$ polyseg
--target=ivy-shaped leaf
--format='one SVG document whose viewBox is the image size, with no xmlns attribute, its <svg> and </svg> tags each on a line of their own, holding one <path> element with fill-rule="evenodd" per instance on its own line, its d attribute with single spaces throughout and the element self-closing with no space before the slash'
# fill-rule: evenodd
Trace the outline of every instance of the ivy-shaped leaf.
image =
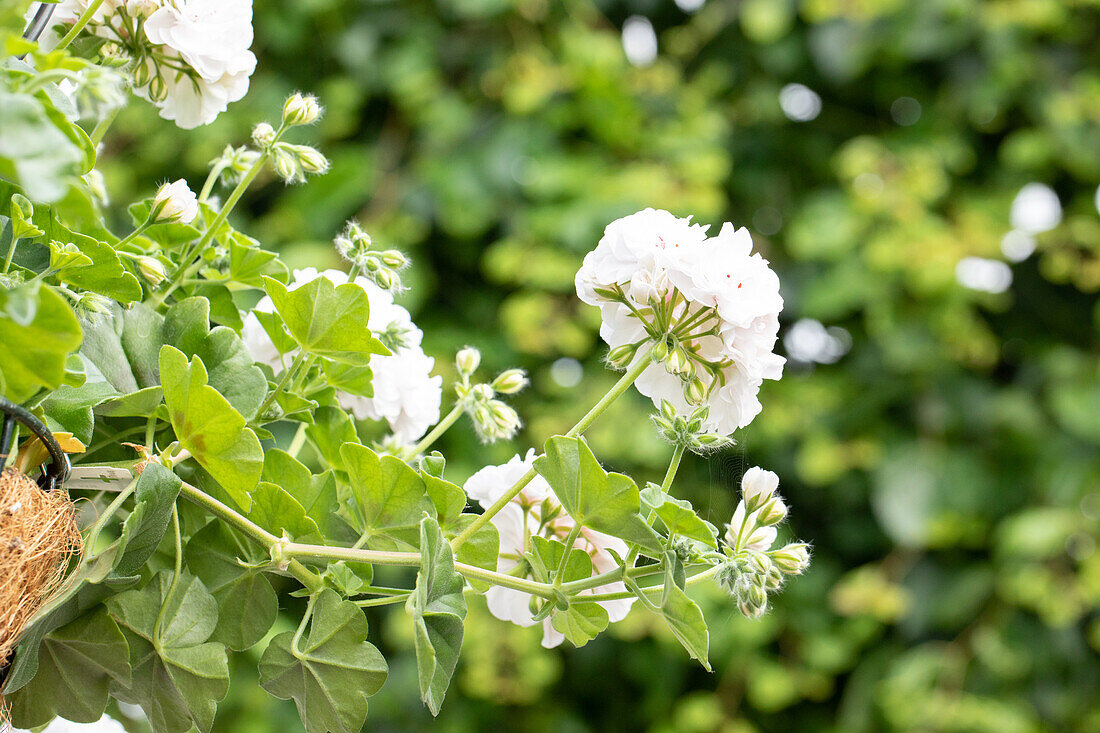
<svg viewBox="0 0 1100 733">
<path fill-rule="evenodd" d="M 650 483 L 640 493 L 642 504 L 658 516 L 670 534 L 683 536 L 700 541 L 713 548 L 717 548 L 715 527 L 697 515 L 689 501 L 674 498 L 662 490 L 660 486 Z"/>
<path fill-rule="evenodd" d="M 172 508 L 179 493 L 182 483 L 181 479 L 169 469 L 157 463 L 148 463 L 138 478 L 135 488 L 135 507 L 124 522 L 120 554 L 115 562 L 115 573 L 126 576 L 137 572 L 156 549 L 168 527 L 172 512 Z"/>
<path fill-rule="evenodd" d="M 38 287 L 34 297 L 35 307 L 33 319 L 24 325 L 0 313 L 0 342 L 4 347 L 4 354 L 0 362 L 0 388 L 6 397 L 15 402 L 22 402 L 34 395 L 40 388 L 55 389 L 64 381 L 67 354 L 79 348 L 82 338 L 82 330 L 68 302 L 50 287 Z"/>
<path fill-rule="evenodd" d="M 551 621 L 554 628 L 561 633 L 573 644 L 578 647 L 583 646 L 608 627 L 609 619 L 607 612 L 599 603 L 570 601 L 567 609 L 554 608 L 551 614 Z M 541 537 L 532 537 L 532 549 L 538 562 L 549 571 L 556 572 L 560 566 L 565 546 L 562 542 Z M 588 579 L 593 573 L 591 558 L 583 549 L 571 548 L 562 574 L 562 583 Z"/>
<path fill-rule="evenodd" d="M 44 725 L 57 716 L 79 723 L 90 723 L 99 720 L 107 706 L 109 682 L 113 679 L 126 686 L 131 680 L 127 642 L 115 621 L 101 607 L 51 632 L 43 638 L 39 647 L 37 672 L 29 683 L 4 699 L 10 706 L 12 722 L 23 729 Z"/>
<path fill-rule="evenodd" d="M 305 509 L 291 494 L 281 487 L 271 482 L 261 481 L 252 494 L 253 507 L 246 517 L 277 537 L 285 533 L 297 541 L 314 542 L 324 542 L 316 521 L 306 515 Z"/>
<path fill-rule="evenodd" d="M 389 350 L 368 330 L 369 300 L 364 289 L 352 283 L 336 286 L 325 277 L 319 276 L 310 282 L 291 290 L 280 282 L 270 277 L 264 277 L 265 290 L 271 298 L 289 333 L 302 349 L 312 354 L 348 364 L 362 366 L 368 364 L 371 354 L 389 355 Z"/>
<path fill-rule="evenodd" d="M 342 448 L 341 455 L 349 474 L 351 494 L 351 505 L 340 509 L 355 529 L 367 537 L 366 545 L 373 549 L 400 549 L 415 548 L 418 544 L 420 519 L 426 512 L 432 514 L 434 510 L 420 475 L 406 463 L 393 456 L 380 456 L 365 446 L 349 442 Z"/>
<path fill-rule="evenodd" d="M 467 609 L 463 592 L 465 583 L 463 577 L 455 571 L 452 552 L 437 522 L 428 516 L 421 520 L 420 531 L 421 566 L 413 593 L 406 604 L 413 621 L 415 645 L 421 699 L 434 715 L 438 714 L 459 658 Z"/>
<path fill-rule="evenodd" d="M 307 436 L 326 464 L 339 471 L 347 471 L 341 452 L 345 444 L 359 442 L 358 435 L 350 417 L 342 409 L 328 405 L 323 405 L 314 411 L 313 422 L 307 429 Z"/>
<path fill-rule="evenodd" d="M 246 427 L 245 420 L 222 395 L 207 383 L 207 371 L 201 359 L 197 356 L 189 363 L 182 352 L 165 344 L 160 351 L 160 374 L 172 425 L 180 442 L 226 491 L 241 508 L 247 511 L 251 506 L 250 493 L 259 482 L 263 463 L 263 452 L 255 433 Z"/>
<path fill-rule="evenodd" d="M 638 545 L 651 552 L 661 552 L 660 538 L 640 515 L 639 490 L 632 479 L 622 474 L 605 472 L 582 437 L 553 436 L 545 443 L 545 454 L 535 460 L 535 468 L 548 482 L 566 510 L 578 523 Z"/>
<path fill-rule="evenodd" d="M 677 580 L 683 573 L 682 565 L 674 552 L 667 552 L 666 557 L 666 568 L 663 591 L 660 605 L 662 614 L 670 631 L 688 652 L 690 656 L 700 662 L 707 671 L 712 671 L 708 659 L 709 641 L 709 633 L 704 615 L 698 605 L 690 598 Z"/>
<path fill-rule="evenodd" d="M 336 478 L 331 470 L 318 475 L 312 475 L 307 467 L 288 453 L 278 449 L 270 449 L 265 452 L 262 479 L 280 486 L 302 506 L 306 516 L 313 521 L 326 537 L 333 535 L 336 523 L 335 514 L 339 506 Z"/>
<path fill-rule="evenodd" d="M 154 730 L 160 733 L 184 733 L 194 725 L 204 733 L 212 729 L 217 702 L 224 698 L 229 686 L 228 664 L 225 648 L 222 644 L 208 641 L 217 624 L 217 603 L 199 579 L 188 574 L 181 576 L 170 599 L 168 593 L 173 573 L 165 571 L 158 574 L 143 588 L 122 593 L 107 600 L 108 610 L 122 629 L 129 647 L 132 678 L 129 686 L 112 680 L 111 691 L 119 700 L 142 706 Z M 157 619 L 162 615 L 161 627 L 157 629 Z"/>
<path fill-rule="evenodd" d="M 261 658 L 259 668 L 261 686 L 275 697 L 294 700 L 307 733 L 357 733 L 366 721 L 367 699 L 380 689 L 388 675 L 388 667 L 380 652 L 366 640 L 368 628 L 364 612 L 353 603 L 343 600 L 334 590 L 326 589 L 319 593 L 309 623 L 309 632 L 284 632 L 273 639 Z"/>
<path fill-rule="evenodd" d="M 97 293 L 122 303 L 129 303 L 140 299 L 143 294 L 142 286 L 135 276 L 127 270 L 113 247 L 105 242 L 69 230 L 54 222 L 51 216 L 49 220 L 53 225 L 46 228 L 46 238 L 73 245 L 90 261 L 62 268 L 57 274 L 58 280 L 81 289 Z"/>
<path fill-rule="evenodd" d="M 278 598 L 268 578 L 256 566 L 270 558 L 255 543 L 221 522 L 213 521 L 194 534 L 188 542 L 185 551 L 187 566 L 203 583 L 218 603 L 219 610 L 217 624 L 211 638 L 239 651 L 247 649 L 259 642 L 275 622 L 278 612 Z"/>
</svg>

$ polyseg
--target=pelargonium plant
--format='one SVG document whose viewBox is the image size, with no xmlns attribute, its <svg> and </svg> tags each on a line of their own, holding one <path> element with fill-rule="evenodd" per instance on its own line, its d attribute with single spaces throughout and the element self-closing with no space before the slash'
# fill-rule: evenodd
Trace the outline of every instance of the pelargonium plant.
<svg viewBox="0 0 1100 733">
<path fill-rule="evenodd" d="M 270 695 L 294 700 L 307 731 L 358 731 L 387 676 L 387 662 L 370 640 L 364 607 L 401 605 L 413 629 L 421 697 L 438 714 L 458 660 L 469 596 L 484 593 L 490 611 L 504 622 L 541 627 L 544 646 L 584 645 L 637 605 L 661 617 L 689 654 L 709 669 L 707 621 L 688 591 L 698 583 L 718 583 L 745 616 L 758 617 L 787 576 L 803 573 L 810 559 L 805 543 L 778 544 L 777 526 L 788 515 L 775 474 L 756 467 L 745 473 L 740 502 L 727 528 L 714 527 L 674 493 L 682 454 L 718 450 L 759 413 L 761 380 L 780 378 L 784 359 L 773 353 L 782 303 L 777 276 L 753 249 L 750 233 L 725 224 L 716 236 L 686 219 L 649 209 L 612 222 L 577 274 L 578 296 L 601 309 L 609 366 L 624 374 L 569 431 L 460 481 L 433 447 L 448 429 L 470 426 L 483 442 L 514 439 L 522 421 L 507 399 L 528 384 L 518 368 L 485 376 L 475 346 L 453 354 L 457 379 L 446 388 L 401 297 L 405 254 L 381 247 L 354 221 L 333 237 L 345 269 L 290 271 L 276 254 L 232 226 L 229 216 L 261 171 L 295 184 L 328 170 L 325 156 L 299 139 L 323 111 L 314 97 L 295 93 L 274 123 L 262 122 L 215 161 L 197 195 L 186 180 L 164 183 L 130 206 L 131 228 L 121 234 L 107 227 L 95 153 L 128 86 L 184 129 L 207 122 L 244 93 L 252 69 L 250 4 L 245 0 L 65 0 L 40 46 L 8 32 L 0 88 L 0 198 L 4 208 L 0 274 L 0 382 L 5 397 L 32 410 L 63 440 L 74 467 L 66 487 L 79 506 L 84 552 L 65 569 L 65 581 L 22 629 L 1 690 L 14 724 L 32 728 L 59 716 L 82 723 L 99 719 L 110 698 L 142 706 L 155 732 L 210 731 L 229 684 L 229 656 L 266 641 L 281 609 L 300 609 L 294 629 L 271 637 L 259 658 L 259 683 Z M 602 467 L 583 434 L 632 385 L 655 402 L 654 428 L 671 444 L 671 463 L 660 482 L 642 482 Z M 378 566 L 408 568 L 399 586 L 376 584 Z M 365 443 L 358 429 L 372 422 L 386 426 L 388 438 Z"/>
</svg>

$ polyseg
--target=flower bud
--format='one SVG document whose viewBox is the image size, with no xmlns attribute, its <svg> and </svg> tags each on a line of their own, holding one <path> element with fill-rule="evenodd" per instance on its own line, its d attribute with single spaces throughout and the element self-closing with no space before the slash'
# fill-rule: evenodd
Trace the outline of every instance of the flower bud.
<svg viewBox="0 0 1100 733">
<path fill-rule="evenodd" d="M 662 400 L 660 406 L 662 415 L 669 421 L 674 421 L 678 415 L 675 407 L 669 400 Z"/>
<path fill-rule="evenodd" d="M 298 157 L 287 151 L 283 145 L 276 145 L 272 147 L 272 166 L 274 171 L 278 177 L 288 184 L 295 183 L 304 182 L 304 176 Z"/>
<path fill-rule="evenodd" d="M 74 307 L 79 315 L 84 316 L 110 313 L 110 306 L 112 301 L 104 296 L 88 291 L 77 294 L 74 300 Z"/>
<path fill-rule="evenodd" d="M 494 391 L 488 384 L 478 384 L 473 387 L 471 391 L 471 396 L 475 401 L 484 402 L 491 400 L 494 396 Z"/>
<path fill-rule="evenodd" d="M 788 508 L 780 496 L 776 496 L 760 510 L 757 518 L 760 525 L 765 526 L 770 526 L 779 523 L 787 516 Z"/>
<path fill-rule="evenodd" d="M 393 269 L 402 269 L 408 266 L 409 262 L 408 258 L 400 251 L 391 249 L 381 252 L 380 257 L 383 264 Z"/>
<path fill-rule="evenodd" d="M 148 92 L 150 100 L 155 103 L 164 101 L 167 97 L 167 84 L 159 73 L 152 78 L 148 85 Z"/>
<path fill-rule="evenodd" d="M 130 16 L 135 18 L 143 16 L 147 17 L 153 14 L 161 5 L 154 0 L 127 0 L 125 4 L 126 11 Z"/>
<path fill-rule="evenodd" d="M 303 145 L 295 145 L 293 146 L 288 146 L 297 157 L 302 169 L 307 173 L 314 175 L 318 175 L 326 173 L 330 167 L 330 162 L 321 152 L 309 146 Z"/>
<path fill-rule="evenodd" d="M 154 221 L 159 223 L 172 222 L 188 224 L 196 218 L 199 209 L 197 199 L 184 180 L 180 179 L 174 182 L 163 184 L 158 190 L 154 198 L 151 211 Z"/>
<path fill-rule="evenodd" d="M 130 60 L 130 55 L 122 45 L 116 42 L 106 42 L 100 49 L 101 63 L 105 66 L 115 68 L 119 68 L 126 65 Z"/>
<path fill-rule="evenodd" d="M 456 355 L 456 366 L 461 375 L 468 376 L 472 375 L 480 365 L 481 355 L 478 349 L 468 346 L 458 351 Z"/>
<path fill-rule="evenodd" d="M 402 281 L 395 271 L 382 268 L 371 274 L 371 278 L 381 289 L 393 292 L 401 291 L 402 286 Z"/>
<path fill-rule="evenodd" d="M 730 437 L 715 433 L 705 433 L 695 436 L 695 451 L 704 453 L 719 450 L 728 446 L 733 445 L 735 441 Z"/>
<path fill-rule="evenodd" d="M 672 374 L 686 376 L 691 368 L 692 361 L 689 356 L 683 348 L 678 345 L 670 351 L 666 360 L 666 369 Z"/>
<path fill-rule="evenodd" d="M 689 404 L 702 404 L 706 399 L 708 390 L 705 384 L 697 377 L 686 383 L 684 390 L 684 395 Z M 700 426 L 703 421 L 699 420 Z"/>
<path fill-rule="evenodd" d="M 167 279 L 167 273 L 164 266 L 160 261 L 153 257 L 147 256 L 141 256 L 136 259 L 137 267 L 141 275 L 154 287 L 158 285 Z"/>
<path fill-rule="evenodd" d="M 769 501 L 778 489 L 779 481 L 778 476 L 773 472 L 765 470 L 759 467 L 752 467 L 744 475 L 741 485 L 742 494 L 748 511 L 752 512 L 759 508 Z"/>
<path fill-rule="evenodd" d="M 658 363 L 664 362 L 669 357 L 669 346 L 668 341 L 662 338 L 660 341 L 655 342 L 651 357 L 653 362 Z"/>
<path fill-rule="evenodd" d="M 809 565 L 810 557 L 808 544 L 800 542 L 795 542 L 778 549 L 771 553 L 772 562 L 785 574 L 798 575 L 803 573 Z"/>
<path fill-rule="evenodd" d="M 632 361 L 637 351 L 637 347 L 631 344 L 625 344 L 611 349 L 608 355 L 607 360 L 609 366 L 614 369 L 626 369 Z"/>
<path fill-rule="evenodd" d="M 97 169 L 93 169 L 84 174 L 83 179 L 88 188 L 90 194 L 100 206 L 107 206 L 109 203 L 109 198 L 104 177 L 102 173 Z"/>
<path fill-rule="evenodd" d="M 501 373 L 495 378 L 491 384 L 492 389 L 501 394 L 516 394 L 527 386 L 528 380 L 523 370 L 514 368 L 505 371 Z"/>
<path fill-rule="evenodd" d="M 512 437 L 519 427 L 521 423 L 517 412 L 511 407 L 505 403 L 499 400 L 492 400 L 489 405 L 493 418 L 501 437 L 506 439 Z"/>
<path fill-rule="evenodd" d="M 315 97 L 311 95 L 304 95 L 296 92 L 285 101 L 282 120 L 286 125 L 304 125 L 311 124 L 318 119 L 321 109 Z"/>
<path fill-rule="evenodd" d="M 152 81 L 155 71 L 152 62 L 150 61 L 136 64 L 131 73 L 131 80 L 135 88 L 140 88 L 147 85 Z"/>
<path fill-rule="evenodd" d="M 266 149 L 272 145 L 276 136 L 276 130 L 268 123 L 262 122 L 254 125 L 251 135 L 252 140 L 258 147 Z"/>
</svg>

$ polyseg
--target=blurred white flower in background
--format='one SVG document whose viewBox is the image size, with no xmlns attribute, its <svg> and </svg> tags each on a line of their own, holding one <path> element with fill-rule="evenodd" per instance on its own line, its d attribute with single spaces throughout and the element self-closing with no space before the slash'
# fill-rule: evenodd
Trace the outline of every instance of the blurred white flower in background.
<svg viewBox="0 0 1100 733">
<path fill-rule="evenodd" d="M 1057 194 L 1047 184 L 1032 182 L 1022 187 L 1012 202 L 1010 213 L 1010 221 L 1013 228 L 1028 234 L 1034 234 L 1044 232 L 1054 228 L 1062 221 L 1062 208 Z"/>
<path fill-rule="evenodd" d="M 656 59 L 658 52 L 658 40 L 652 24 L 647 18 L 637 15 L 632 15 L 625 20 L 622 31 L 622 45 L 628 61 L 636 67 L 643 67 L 651 65 Z"/>
<path fill-rule="evenodd" d="M 820 114 L 822 107 L 822 101 L 820 96 L 807 86 L 797 83 L 791 83 L 784 86 L 779 93 L 779 103 L 784 115 L 794 122 L 805 122 L 813 120 Z"/>
<path fill-rule="evenodd" d="M 1002 293 L 1010 287 L 1013 279 L 1012 270 L 1006 263 L 995 260 L 970 256 L 960 260 L 956 267 L 956 279 L 961 284 L 969 289 L 992 293 Z"/>
</svg>

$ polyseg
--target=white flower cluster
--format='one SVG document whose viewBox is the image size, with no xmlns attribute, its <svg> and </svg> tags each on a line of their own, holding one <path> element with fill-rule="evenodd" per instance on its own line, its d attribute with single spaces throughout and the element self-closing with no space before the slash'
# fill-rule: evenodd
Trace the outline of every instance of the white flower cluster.
<svg viewBox="0 0 1100 733">
<path fill-rule="evenodd" d="M 596 248 L 586 256 L 576 278 L 577 294 L 584 302 L 601 307 L 601 335 L 611 348 L 610 360 L 617 366 L 627 366 L 648 340 L 656 343 L 656 362 L 642 373 L 635 386 L 657 405 L 668 399 L 683 415 L 702 403 L 711 408 L 704 428 L 726 435 L 750 423 L 762 408 L 757 397 L 763 379 L 780 379 L 785 359 L 773 353 L 783 301 L 779 292 L 779 280 L 765 259 L 753 253 L 750 232 L 725 223 L 716 237 L 707 237 L 707 228 L 661 210 L 647 209 L 610 223 Z"/>
<path fill-rule="evenodd" d="M 491 520 L 501 536 L 497 571 L 513 574 L 529 544 L 529 537 L 540 536 L 565 541 L 575 525 L 574 520 L 565 512 L 549 484 L 541 476 L 537 476 Z M 486 509 L 501 497 L 532 468 L 536 457 L 534 450 L 530 450 L 522 459 L 518 454 L 505 464 L 485 467 L 469 478 L 464 485 L 467 495 Z M 496 617 L 527 628 L 535 624 L 530 595 L 521 591 L 493 585 L 485 594 L 489 610 Z M 586 527 L 581 530 L 574 547 L 584 550 L 590 555 L 595 573 L 609 572 L 619 566 L 614 556 L 624 557 L 629 549 L 624 541 Z M 611 623 L 626 618 L 635 598 L 598 602 L 607 612 Z M 542 645 L 547 648 L 555 647 L 564 640 L 564 635 L 553 627 L 552 621 L 548 618 L 542 621 L 543 633 Z M 625 592 L 625 585 L 619 581 L 584 592 L 593 593 Z"/>
<path fill-rule="evenodd" d="M 435 363 L 433 358 L 426 355 L 421 346 L 423 333 L 412 321 L 407 310 L 394 302 L 392 294 L 380 288 L 364 277 L 358 277 L 354 282 L 366 291 L 370 304 L 369 322 L 363 326 L 381 337 L 393 353 L 388 356 L 372 356 L 370 364 L 373 374 L 374 397 L 364 397 L 342 392 L 336 393 L 341 406 L 352 412 L 357 419 L 386 420 L 399 444 L 408 444 L 417 440 L 439 419 L 442 394 L 442 377 L 430 375 Z M 257 362 L 268 364 L 276 373 L 287 367 L 286 355 L 280 354 L 255 315 L 250 312 L 244 321 L 243 339 Z M 306 268 L 294 272 L 294 288 L 324 276 L 336 285 L 348 283 L 348 277 L 345 272 L 330 269 L 320 272 L 314 268 Z M 266 296 L 255 306 L 254 311 L 269 313 L 275 310 L 272 301 Z"/>
<path fill-rule="evenodd" d="M 755 619 L 767 610 L 767 593 L 780 589 L 785 575 L 799 575 L 809 566 L 809 548 L 806 543 L 796 542 L 772 550 L 778 534 L 776 525 L 786 518 L 789 509 L 778 493 L 779 480 L 777 474 L 754 466 L 746 472 L 742 480 L 742 496 L 725 534 L 727 559 L 718 575 L 718 581 L 731 595 L 744 615 Z"/>
<path fill-rule="evenodd" d="M 256 66 L 256 57 L 249 49 L 253 41 L 252 0 L 105 0 L 95 12 L 85 30 L 122 47 L 132 60 L 131 74 L 135 93 L 155 104 L 163 117 L 186 129 L 210 123 L 233 102 L 242 98 L 248 90 L 250 77 Z M 43 47 L 49 49 L 58 39 L 57 31 L 74 22 L 87 8 L 92 0 L 60 0 L 52 18 L 55 31 L 42 39 Z"/>
</svg>

